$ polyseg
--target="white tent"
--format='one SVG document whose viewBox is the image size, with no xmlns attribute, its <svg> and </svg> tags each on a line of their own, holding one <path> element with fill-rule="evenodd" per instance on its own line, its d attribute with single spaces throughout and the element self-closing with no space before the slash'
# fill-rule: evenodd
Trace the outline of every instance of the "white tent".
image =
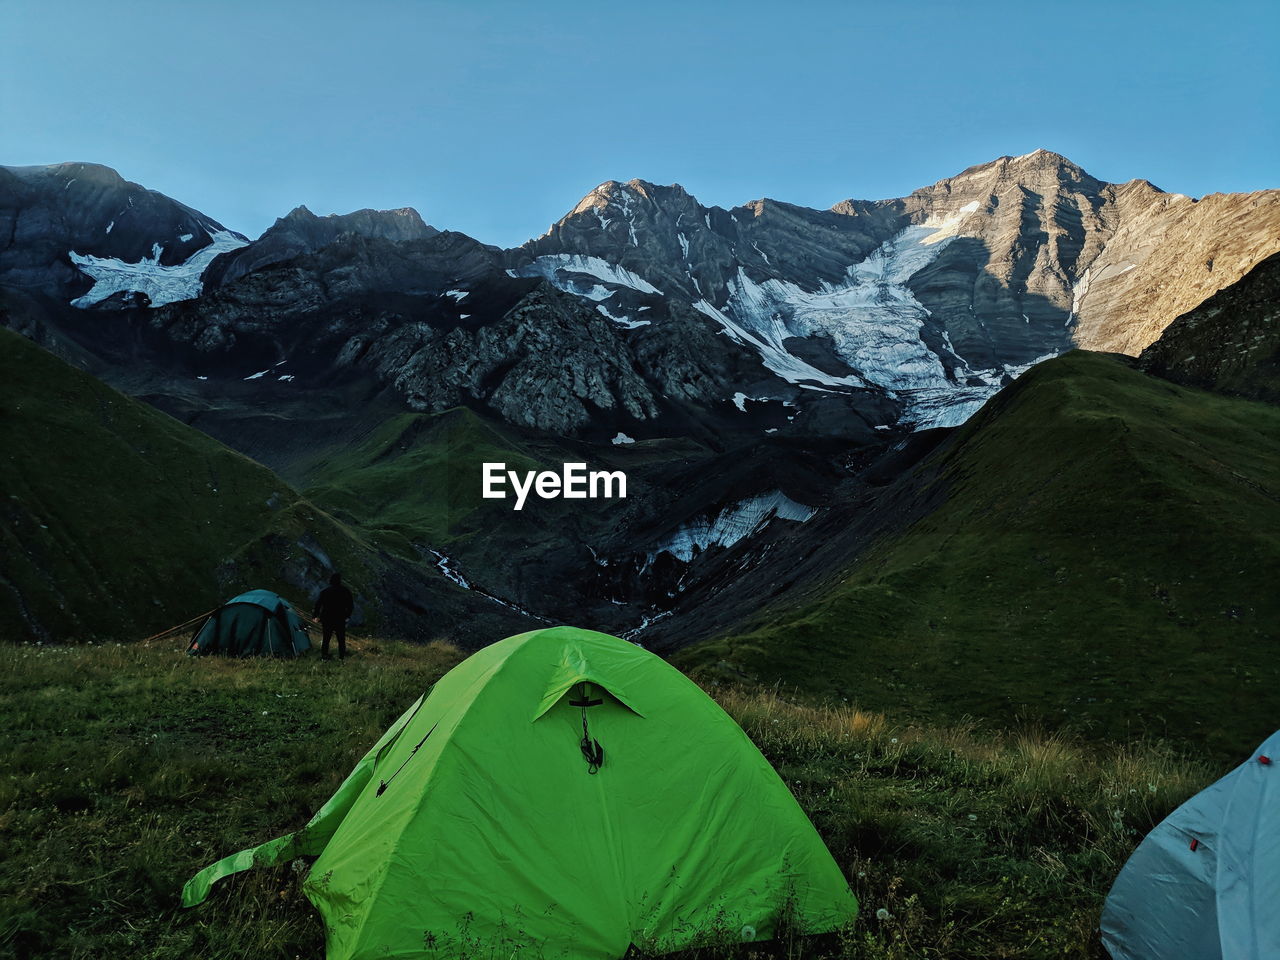
<svg viewBox="0 0 1280 960">
<path fill-rule="evenodd" d="M 1120 872 L 1105 903 L 1101 921 L 1102 939 L 1114 960 L 1275 960 L 1280 957 L 1280 734 L 1276 732 L 1246 762 L 1183 804 L 1149 833 Z"/>
</svg>

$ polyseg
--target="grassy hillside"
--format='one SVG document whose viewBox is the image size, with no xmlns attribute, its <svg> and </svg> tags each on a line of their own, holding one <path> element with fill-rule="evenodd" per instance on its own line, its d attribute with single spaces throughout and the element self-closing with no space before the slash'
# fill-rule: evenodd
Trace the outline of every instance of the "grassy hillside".
<svg viewBox="0 0 1280 960">
<path fill-rule="evenodd" d="M 806 596 L 684 654 L 683 665 L 740 672 L 855 698 L 872 707 L 937 718 L 971 715 L 1006 725 L 1020 718 L 1122 739 L 1141 732 L 1199 741 L 1227 754 L 1247 748 L 1274 728 L 1280 709 L 1280 671 L 1275 656 L 1280 609 L 1280 536 L 1280 408 L 1180 387 L 1136 371 L 1123 357 L 1076 352 L 1038 366 L 1001 395 L 902 482 L 941 504 L 903 531 L 874 543 L 851 565 L 810 586 Z"/>
<path fill-rule="evenodd" d="M 0 759 L 0 958 L 282 960 L 321 956 L 324 940 L 319 917 L 300 892 L 306 863 L 252 872 L 221 884 L 207 903 L 190 911 L 178 908 L 180 886 L 197 869 L 225 854 L 303 825 L 387 725 L 460 656 L 447 646 L 365 645 L 346 663 L 188 659 L 173 645 L 92 645 L 71 647 L 16 645 L 0 648 L 0 710 L 7 719 Z M 734 951 L 709 947 L 676 960 L 774 956 L 870 960 L 1104 957 L 1094 934 L 1101 903 L 1119 867 L 1146 830 L 1220 772 L 1179 760 L 1155 743 L 1091 749 L 1055 736 L 980 736 L 963 727 L 902 726 L 849 705 L 808 707 L 745 689 L 711 688 L 781 773 L 819 830 L 862 902 L 856 927 L 824 940 Z"/>
<path fill-rule="evenodd" d="M 359 520 L 367 528 L 405 547 L 413 541 L 427 542 L 444 548 L 483 529 L 486 508 L 503 510 L 502 518 L 518 523 L 522 518 L 506 503 L 481 499 L 481 479 L 483 462 L 506 462 L 510 471 L 546 470 L 552 465 L 538 462 L 521 450 L 517 442 L 462 407 L 438 415 L 405 413 L 394 416 L 355 442 L 332 450 L 298 469 L 308 477 L 308 495 L 344 516 Z"/>
<path fill-rule="evenodd" d="M 536 435 L 485 418 L 461 406 L 439 414 L 403 413 L 391 417 L 353 442 L 329 450 L 296 466 L 308 496 L 340 515 L 386 535 L 451 547 L 491 533 L 499 522 L 511 542 L 563 536 L 565 525 L 590 516 L 603 525 L 620 504 L 591 501 L 542 501 L 531 493 L 523 511 L 515 512 L 510 484 L 505 485 L 509 500 L 483 499 L 481 480 L 484 462 L 505 462 L 511 471 L 558 470 L 563 462 L 587 462 L 590 469 L 626 470 L 632 487 L 645 486 L 645 473 L 670 461 L 709 457 L 706 449 L 692 441 L 674 439 L 623 446 L 593 445 Z"/>
<path fill-rule="evenodd" d="M 385 550 L 413 559 L 425 548 L 443 552 L 469 583 L 551 619 L 588 620 L 605 629 L 615 626 L 619 608 L 598 595 L 598 570 L 589 545 L 602 546 L 617 530 L 632 529 L 644 519 L 667 509 L 683 490 L 672 473 L 710 460 L 710 453 L 695 441 L 659 440 L 619 446 L 548 437 L 489 420 L 464 407 L 437 414 L 399 413 L 356 435 L 350 444 L 330 447 L 293 466 L 307 496 Z M 565 462 L 585 462 L 590 470 L 623 470 L 628 478 L 627 499 L 541 499 L 531 492 L 522 510 L 514 511 L 515 496 L 508 482 L 506 499 L 482 498 L 483 464 L 500 463 L 522 475 L 530 471 L 559 471 Z M 637 611 L 626 625 L 640 621 Z"/>
<path fill-rule="evenodd" d="M 139 637 L 202 613 L 234 591 L 263 586 L 306 602 L 305 577 L 320 575 L 321 557 L 342 565 L 357 584 L 369 577 L 361 546 L 344 528 L 300 497 L 270 471 L 152 408 L 115 391 L 17 335 L 0 328 L 0 628 L 7 639 L 30 638 Z"/>
<path fill-rule="evenodd" d="M 357 592 L 360 625 L 424 640 L 449 635 L 472 644 L 517 631 L 529 621 L 448 581 L 434 566 L 408 554 L 403 541 L 344 523 L 299 494 L 268 469 L 146 404 L 125 396 L 13 333 L 0 328 L 0 640 L 138 639 L 202 614 L 230 596 L 256 587 L 269 588 L 306 607 L 336 567 Z"/>
</svg>

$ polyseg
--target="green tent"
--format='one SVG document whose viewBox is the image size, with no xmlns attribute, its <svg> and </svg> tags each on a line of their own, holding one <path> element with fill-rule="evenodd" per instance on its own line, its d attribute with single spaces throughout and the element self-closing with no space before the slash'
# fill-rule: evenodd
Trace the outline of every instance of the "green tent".
<svg viewBox="0 0 1280 960">
<path fill-rule="evenodd" d="M 784 918 L 802 933 L 827 932 L 853 921 L 858 905 L 841 871 L 782 780 L 734 721 L 692 682 L 657 656 L 615 637 L 567 626 L 513 636 L 477 652 L 450 672 L 391 726 L 304 829 L 209 865 L 184 886 L 184 906 L 201 903 L 216 880 L 249 867 L 316 855 L 303 889 L 327 922 L 327 958 L 533 956 L 541 958 L 619 958 L 632 943 L 655 953 L 675 950 L 714 936 L 749 942 L 771 938 Z"/>
<path fill-rule="evenodd" d="M 293 656 L 310 649 L 310 641 L 301 620 L 290 604 L 278 595 L 268 590 L 253 590 L 232 598 L 212 613 L 197 631 L 187 649 L 193 654 L 217 653 L 235 656 L 274 655 Z"/>
</svg>

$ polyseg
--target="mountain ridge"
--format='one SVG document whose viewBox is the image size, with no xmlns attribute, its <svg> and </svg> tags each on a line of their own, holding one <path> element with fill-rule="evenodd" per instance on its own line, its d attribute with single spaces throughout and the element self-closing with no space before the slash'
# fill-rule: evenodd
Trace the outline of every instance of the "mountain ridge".
<svg viewBox="0 0 1280 960">
<path fill-rule="evenodd" d="M 642 366 L 640 340 L 689 338 L 688 354 L 708 323 L 724 342 L 711 349 L 731 367 L 765 367 L 744 381 L 724 381 L 697 401 L 706 428 L 721 420 L 717 405 L 738 395 L 795 407 L 801 414 L 765 428 L 785 431 L 834 423 L 833 404 L 874 426 L 923 428 L 961 424 L 995 392 L 1037 362 L 1075 346 L 1136 353 L 1156 338 L 1167 323 L 1280 247 L 1280 190 L 1191 200 L 1136 180 L 1117 185 L 1098 180 L 1060 154 L 1041 151 L 979 163 L 900 198 L 876 201 L 845 200 L 824 211 L 766 198 L 730 209 L 704 206 L 680 184 L 606 180 L 586 194 L 542 236 L 505 251 L 469 238 L 428 246 L 440 233 L 410 208 L 320 216 L 299 205 L 252 242 L 217 232 L 179 264 L 169 247 L 153 243 L 155 262 L 72 252 L 56 262 L 43 294 L 65 296 L 76 306 L 123 310 L 131 326 L 166 330 L 173 351 L 237 351 L 237 328 L 281 361 L 290 330 L 258 322 L 266 286 L 273 287 L 271 312 L 283 322 L 282 303 L 307 324 L 343 296 L 401 296 L 400 307 L 352 311 L 334 351 L 343 376 L 373 374 L 400 392 L 413 409 L 443 409 L 458 402 L 489 404 L 494 390 L 474 383 L 466 395 L 426 396 L 413 376 L 396 376 L 369 352 L 370 337 L 401 336 L 420 370 L 433 370 L 468 345 L 427 333 L 503 326 L 509 279 L 545 281 L 621 331 L 617 349 Z M 604 354 L 574 372 L 570 402 L 597 405 L 602 396 L 591 384 L 615 378 Z M 68 336 L 97 337 L 69 313 L 53 311 L 49 322 Z M 604 413 L 598 429 L 635 436 L 642 423 Z M 67 192 L 74 168 L 23 175 Z M 533 420 L 549 429 L 567 429 L 541 399 Z M 0 284 L 24 253 L 0 246 Z M 510 351 L 485 362 L 489 369 L 522 362 Z M 369 242 L 390 243 L 382 263 L 369 255 Z M 67 201 L 46 191 L 41 202 L 52 211 Z M 573 353 L 575 345 L 563 340 L 547 350 Z M 93 167 L 94 177 L 112 179 L 112 171 Z M 167 362 L 155 346 L 150 364 Z M 96 281 L 87 292 L 81 270 Z M 449 297 L 457 309 L 437 309 Z"/>
</svg>

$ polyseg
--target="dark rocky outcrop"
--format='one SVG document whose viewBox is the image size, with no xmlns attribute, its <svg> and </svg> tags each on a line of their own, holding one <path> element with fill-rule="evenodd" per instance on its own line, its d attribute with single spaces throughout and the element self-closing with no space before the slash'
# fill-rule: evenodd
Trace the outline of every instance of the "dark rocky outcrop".
<svg viewBox="0 0 1280 960">
<path fill-rule="evenodd" d="M 1221 291 L 1168 326 L 1159 339 L 1140 354 L 1139 365 L 1145 371 L 1178 383 L 1280 404 L 1280 253 L 1259 263 L 1239 282 Z"/>
<path fill-rule="evenodd" d="M 770 377 L 752 353 L 717 333 L 707 318 L 678 302 L 653 304 L 652 322 L 627 330 L 583 301 L 536 278 L 511 278 L 501 268 L 501 254 L 457 233 L 440 233 L 425 240 L 400 243 L 349 235 L 318 252 L 255 272 L 216 291 L 145 314 L 149 328 L 170 340 L 174 351 L 186 351 L 192 374 L 241 382 L 263 367 L 310 387 L 326 384 L 337 387 L 359 374 L 393 389 L 410 409 L 436 413 L 460 404 L 488 409 L 509 422 L 562 435 L 612 436 L 620 430 L 646 433 L 674 419 L 689 425 L 715 416 L 713 407 L 732 414 L 730 401 L 736 386 Z"/>
<path fill-rule="evenodd" d="M 344 215 L 317 216 L 303 205 L 278 220 L 259 238 L 244 248 L 222 255 L 211 264 L 205 275 L 206 290 L 231 283 L 255 270 L 321 249 L 348 234 L 397 242 L 430 238 L 441 232 L 424 222 L 416 210 L 409 208 L 382 210 L 363 209 Z"/>
</svg>

